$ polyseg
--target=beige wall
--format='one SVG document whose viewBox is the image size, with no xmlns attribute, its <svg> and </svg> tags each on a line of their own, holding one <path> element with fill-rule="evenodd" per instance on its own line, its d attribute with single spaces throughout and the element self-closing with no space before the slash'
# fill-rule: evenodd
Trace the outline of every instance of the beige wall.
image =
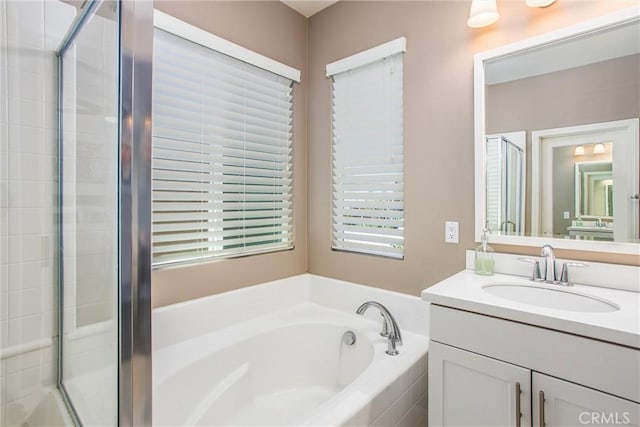
<svg viewBox="0 0 640 427">
<path fill-rule="evenodd" d="M 294 86 L 294 202 L 295 249 L 287 251 L 241 258 L 223 260 L 183 267 L 167 268 L 153 271 L 153 284 L 152 297 L 154 307 L 199 297 L 306 272 L 307 268 L 307 201 L 306 196 L 307 122 L 307 19 L 278 1 L 181 1 L 155 1 L 156 8 L 214 34 L 302 71 L 302 83 Z"/>
<path fill-rule="evenodd" d="M 629 1 L 559 1 L 548 9 L 528 9 L 523 2 L 499 1 L 501 20 L 492 27 L 474 30 L 466 27 L 469 5 L 468 1 L 341 1 L 307 20 L 279 2 L 267 1 L 156 1 L 157 8 L 239 44 L 302 70 L 302 83 L 295 88 L 295 191 L 296 250 L 156 271 L 153 276 L 153 298 L 155 307 L 309 271 L 315 273 L 418 295 L 422 289 L 464 268 L 464 250 L 474 246 L 473 125 L 473 55 L 478 52 L 549 31 L 631 5 Z M 330 251 L 330 87 L 323 70 L 327 63 L 400 36 L 407 36 L 408 50 L 405 61 L 406 257 L 402 262 L 377 257 Z M 638 257 L 582 252 L 569 255 L 575 258 L 640 264 Z M 444 244 L 444 220 L 460 220 L 460 245 Z M 534 255 L 538 248 L 498 246 L 497 250 Z M 569 256 L 566 251 L 558 251 L 559 256 Z M 307 266 L 307 236 L 309 240 Z"/>
<path fill-rule="evenodd" d="M 633 118 L 640 117 L 640 55 L 633 55 L 547 74 L 489 86 L 486 88 L 487 133 L 494 134 L 515 131 L 526 131 L 527 154 L 526 201 L 526 213 L 531 211 L 532 164 L 531 141 L 531 131 Z M 557 224 L 566 231 L 567 222 L 561 218 L 561 209 L 554 209 L 554 229 Z M 530 234 L 531 226 L 531 215 L 526 215 L 525 231 Z"/>
<path fill-rule="evenodd" d="M 416 295 L 423 289 L 464 268 L 464 250 L 474 246 L 473 83 L 473 54 L 549 31 L 638 3 L 601 1 L 559 1 L 547 9 L 529 9 L 523 2 L 498 1 L 501 17 L 497 24 L 484 29 L 471 29 L 466 26 L 470 2 L 459 1 L 380 2 L 350 1 L 340 2 L 313 16 L 309 22 L 309 168 L 308 173 L 309 201 L 309 272 L 381 287 Z M 328 63 L 395 38 L 406 35 L 405 76 L 405 260 L 399 261 L 370 256 L 336 252 L 330 250 L 330 83 L 324 74 L 324 67 Z M 594 259 L 640 264 L 640 257 L 559 251 L 559 255 L 582 259 Z M 444 220 L 460 221 L 460 245 L 444 244 Z M 538 248 L 498 246 L 498 250 L 537 254 Z"/>
</svg>

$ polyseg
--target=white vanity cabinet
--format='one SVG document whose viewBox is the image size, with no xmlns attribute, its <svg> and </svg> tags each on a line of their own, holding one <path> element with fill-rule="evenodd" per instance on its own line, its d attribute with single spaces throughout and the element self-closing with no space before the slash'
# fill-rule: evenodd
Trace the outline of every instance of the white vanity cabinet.
<svg viewBox="0 0 640 427">
<path fill-rule="evenodd" d="M 431 342 L 429 353 L 429 388 L 430 392 L 429 419 L 431 426 L 473 426 L 514 427 L 526 426 L 543 427 L 563 427 L 583 425 L 616 425 L 639 426 L 638 404 L 595 390 L 535 372 L 515 365 L 435 342 Z"/>
<path fill-rule="evenodd" d="M 619 425 L 640 426 L 640 349 L 600 341 L 523 323 L 432 304 L 430 311 L 429 382 L 429 426 L 556 427 Z"/>
<path fill-rule="evenodd" d="M 638 404 L 595 390 L 545 375 L 533 372 L 532 376 L 533 414 L 533 426 L 541 426 L 554 427 L 584 425 L 613 426 L 617 425 L 632 426 L 640 426 Z"/>
<path fill-rule="evenodd" d="M 507 426 L 512 427 L 527 426 L 531 424 L 530 407 L 530 371 L 514 365 L 442 344 L 431 342 L 429 348 L 429 426 Z"/>
</svg>

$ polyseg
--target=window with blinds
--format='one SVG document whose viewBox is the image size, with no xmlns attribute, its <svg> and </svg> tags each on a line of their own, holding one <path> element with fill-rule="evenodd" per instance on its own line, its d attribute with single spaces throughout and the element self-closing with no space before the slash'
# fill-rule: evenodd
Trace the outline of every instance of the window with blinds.
<svg viewBox="0 0 640 427">
<path fill-rule="evenodd" d="M 404 242 L 403 165 L 403 52 L 396 52 L 390 55 L 388 49 L 378 54 L 381 58 L 372 61 L 361 54 L 338 62 L 327 66 L 327 74 L 332 77 L 332 108 L 333 142 L 332 158 L 333 172 L 333 216 L 332 245 L 334 249 L 399 258 L 403 258 Z M 331 70 L 347 68 L 332 74 Z"/>
<path fill-rule="evenodd" d="M 293 244 L 292 201 L 292 121 L 293 111 L 292 80 L 226 55 L 168 32 L 156 28 L 154 33 L 152 194 L 153 204 L 152 240 L 154 265 L 178 262 L 187 262 L 291 248 Z"/>
</svg>

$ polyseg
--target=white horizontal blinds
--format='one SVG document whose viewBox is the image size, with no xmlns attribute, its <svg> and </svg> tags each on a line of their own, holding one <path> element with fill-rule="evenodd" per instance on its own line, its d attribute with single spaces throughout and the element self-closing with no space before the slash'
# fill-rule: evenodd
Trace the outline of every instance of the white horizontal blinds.
<svg viewBox="0 0 640 427">
<path fill-rule="evenodd" d="M 404 243 L 403 142 L 403 53 L 397 53 L 385 58 L 333 75 L 332 93 L 333 151 L 333 230 L 332 247 L 335 249 L 402 258 Z"/>
<path fill-rule="evenodd" d="M 229 256 L 288 248 L 293 245 L 292 226 L 292 81 L 156 28 L 154 38 L 153 111 L 153 254 L 154 264 L 196 260 L 205 258 Z"/>
</svg>

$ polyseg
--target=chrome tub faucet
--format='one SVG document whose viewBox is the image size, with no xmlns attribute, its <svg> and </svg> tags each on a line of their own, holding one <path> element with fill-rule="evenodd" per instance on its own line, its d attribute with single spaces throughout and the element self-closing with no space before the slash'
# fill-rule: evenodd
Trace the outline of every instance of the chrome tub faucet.
<svg viewBox="0 0 640 427">
<path fill-rule="evenodd" d="M 386 351 L 387 355 L 396 355 L 400 353 L 395 346 L 402 346 L 402 341 L 401 332 L 395 319 L 386 307 L 378 302 L 374 301 L 367 301 L 360 306 L 356 311 L 357 315 L 362 315 L 366 312 L 368 308 L 372 306 L 378 309 L 383 319 L 383 323 L 382 330 L 380 334 L 388 339 L 388 347 Z"/>
</svg>

